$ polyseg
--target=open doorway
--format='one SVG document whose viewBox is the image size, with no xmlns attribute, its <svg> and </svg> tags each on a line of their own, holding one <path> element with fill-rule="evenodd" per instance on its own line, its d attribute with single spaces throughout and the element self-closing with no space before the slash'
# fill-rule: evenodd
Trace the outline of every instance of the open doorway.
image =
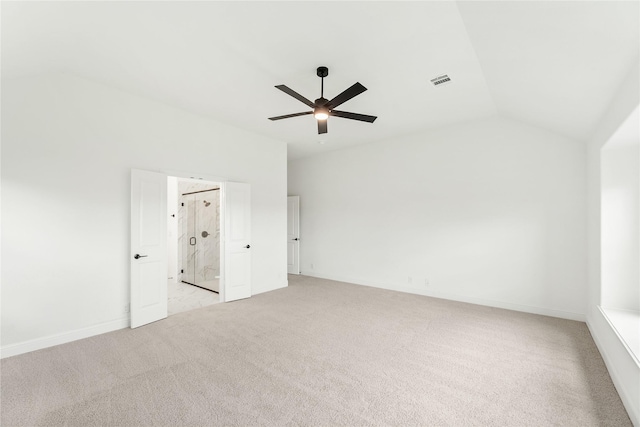
<svg viewBox="0 0 640 427">
<path fill-rule="evenodd" d="M 220 302 L 220 257 L 221 222 L 220 218 L 221 192 L 220 183 L 209 181 L 168 176 L 168 207 L 170 220 L 168 234 L 169 271 L 168 294 L 168 315 L 175 314 L 215 304 Z"/>
<path fill-rule="evenodd" d="M 131 291 L 130 316 L 132 329 L 166 318 L 168 314 L 168 298 L 167 271 L 171 282 L 181 279 L 182 272 L 178 276 L 177 213 L 177 184 L 169 190 L 170 178 L 185 178 L 179 174 L 131 169 L 131 248 L 130 275 Z M 251 278 L 251 197 L 250 184 L 233 182 L 222 180 L 218 181 L 211 179 L 211 183 L 219 183 L 220 214 L 219 265 L 219 302 L 229 302 L 250 297 L 252 293 Z M 174 205 L 174 210 L 169 209 L 170 202 Z M 172 250 L 169 245 L 176 241 Z M 202 177 L 201 182 L 207 179 Z"/>
</svg>

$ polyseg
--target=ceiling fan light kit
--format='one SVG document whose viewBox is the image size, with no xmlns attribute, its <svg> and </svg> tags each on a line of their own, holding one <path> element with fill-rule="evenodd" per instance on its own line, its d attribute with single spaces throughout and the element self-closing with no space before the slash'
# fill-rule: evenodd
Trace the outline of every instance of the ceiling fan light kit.
<svg viewBox="0 0 640 427">
<path fill-rule="evenodd" d="M 317 68 L 317 76 L 321 78 L 321 97 L 317 99 L 313 102 L 284 85 L 280 85 L 274 86 L 278 89 L 297 99 L 313 109 L 312 111 L 302 112 L 268 118 L 273 121 L 305 115 L 313 114 L 317 121 L 318 127 L 318 134 L 327 133 L 327 120 L 329 116 L 338 117 L 373 123 L 378 117 L 374 116 L 335 110 L 334 108 L 349 100 L 367 90 L 359 81 L 335 97 L 331 100 L 327 100 L 323 95 L 324 87 L 324 78 L 328 76 L 328 67 L 322 66 Z"/>
<path fill-rule="evenodd" d="M 318 120 L 326 120 L 329 116 L 329 111 L 327 108 L 323 107 L 316 107 L 314 110 L 314 117 Z"/>
</svg>

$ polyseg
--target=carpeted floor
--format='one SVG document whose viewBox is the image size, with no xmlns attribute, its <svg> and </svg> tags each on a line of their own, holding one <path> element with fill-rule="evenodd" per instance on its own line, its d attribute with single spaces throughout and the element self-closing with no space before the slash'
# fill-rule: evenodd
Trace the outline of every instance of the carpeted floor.
<svg viewBox="0 0 640 427">
<path fill-rule="evenodd" d="M 215 305 L 180 314 L 134 330 L 123 330 L 2 360 L 1 367 L 1 426 L 135 426 L 284 425 L 507 426 L 627 426 L 631 424 L 594 343 L 584 323 L 455 302 L 306 277 L 290 276 L 289 287 L 232 303 Z"/>
</svg>

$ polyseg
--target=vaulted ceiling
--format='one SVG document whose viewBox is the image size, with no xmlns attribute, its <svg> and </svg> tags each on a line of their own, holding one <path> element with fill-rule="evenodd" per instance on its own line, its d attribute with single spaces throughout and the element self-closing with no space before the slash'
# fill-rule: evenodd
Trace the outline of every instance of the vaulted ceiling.
<svg viewBox="0 0 640 427">
<path fill-rule="evenodd" d="M 499 114 L 579 140 L 588 138 L 625 75 L 638 60 L 640 9 L 637 1 L 528 1 L 321 2 L 183 2 L 2 2 L 2 84 L 10 84 L 11 78 L 42 73 L 67 72 L 287 142 L 291 159 Z M 325 97 L 331 98 L 357 81 L 370 89 L 342 105 L 339 109 L 379 116 L 374 124 L 330 117 L 328 134 L 319 135 L 312 115 L 272 122 L 267 117 L 305 111 L 308 107 L 273 87 L 283 83 L 311 100 L 320 96 L 320 80 L 314 72 L 319 65 L 329 66 L 329 75 L 325 80 Z M 451 83 L 433 87 L 430 79 L 448 73 Z"/>
</svg>

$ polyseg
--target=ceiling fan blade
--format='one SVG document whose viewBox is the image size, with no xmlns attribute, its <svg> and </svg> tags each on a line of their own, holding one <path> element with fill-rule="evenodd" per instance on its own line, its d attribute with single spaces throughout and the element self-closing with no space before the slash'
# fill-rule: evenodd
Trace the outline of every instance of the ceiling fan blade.
<svg viewBox="0 0 640 427">
<path fill-rule="evenodd" d="M 329 114 L 332 116 L 350 119 L 368 122 L 373 123 L 377 118 L 377 116 L 373 116 L 355 113 L 341 111 L 333 110 Z"/>
<path fill-rule="evenodd" d="M 334 108 L 356 96 L 367 90 L 368 89 L 358 82 L 353 85 L 338 95 L 328 102 L 327 107 L 330 109 Z"/>
<path fill-rule="evenodd" d="M 277 85 L 275 87 L 304 103 L 312 108 L 315 108 L 315 104 L 311 101 L 284 85 Z"/>
<path fill-rule="evenodd" d="M 327 121 L 326 119 L 324 120 L 317 120 L 318 124 L 318 134 L 322 134 L 327 133 Z"/>
<path fill-rule="evenodd" d="M 313 114 L 313 111 L 309 111 L 307 112 L 303 112 L 285 115 L 273 117 L 271 117 L 268 119 L 273 121 L 275 120 L 279 120 L 294 117 Z"/>
</svg>

